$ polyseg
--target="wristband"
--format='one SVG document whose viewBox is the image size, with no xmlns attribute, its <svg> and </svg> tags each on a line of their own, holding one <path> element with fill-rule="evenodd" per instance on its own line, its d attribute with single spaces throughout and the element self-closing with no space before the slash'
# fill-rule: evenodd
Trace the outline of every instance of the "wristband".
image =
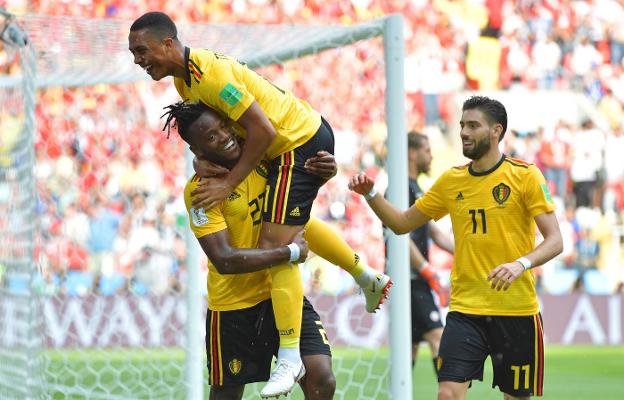
<svg viewBox="0 0 624 400">
<path fill-rule="evenodd" d="M 532 263 L 531 262 L 528 258 L 525 257 L 521 257 L 516 260 L 516 261 L 520 263 L 523 266 L 524 270 L 527 270 L 531 268 L 532 267 Z"/>
<path fill-rule="evenodd" d="M 300 256 L 301 253 L 300 248 L 296 243 L 291 243 L 286 246 L 288 247 L 290 251 L 290 255 L 289 262 L 295 262 L 299 260 Z"/>
<path fill-rule="evenodd" d="M 366 200 L 366 201 L 370 201 L 377 193 L 376 189 L 373 187 L 368 193 L 363 195 Z"/>
</svg>

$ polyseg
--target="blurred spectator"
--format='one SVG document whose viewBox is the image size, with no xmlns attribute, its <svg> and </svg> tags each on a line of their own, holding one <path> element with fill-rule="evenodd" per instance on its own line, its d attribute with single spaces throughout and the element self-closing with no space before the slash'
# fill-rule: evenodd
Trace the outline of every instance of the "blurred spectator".
<svg viewBox="0 0 624 400">
<path fill-rule="evenodd" d="M 608 133 L 606 140 L 604 158 L 604 166 L 606 182 L 605 189 L 605 193 L 603 197 L 603 205 L 604 211 L 612 215 L 616 214 L 618 210 L 624 210 L 624 142 L 623 125 L 617 129 Z M 624 219 L 619 220 L 624 222 Z"/>
<path fill-rule="evenodd" d="M 578 42 L 573 46 L 571 58 L 570 62 L 572 75 L 571 81 L 571 85 L 573 88 L 578 90 L 586 86 L 587 77 L 589 77 L 592 70 L 602 63 L 602 56 L 595 47 L 591 44 L 588 36 L 582 36 Z"/>
<path fill-rule="evenodd" d="M 602 167 L 602 151 L 604 147 L 604 138 L 602 132 L 595 128 L 592 121 L 586 120 L 575 134 L 573 141 L 573 158 L 571 166 L 571 176 L 577 207 L 594 207 L 594 200 L 595 192 L 599 179 L 599 174 Z"/>
<path fill-rule="evenodd" d="M 537 80 L 537 87 L 540 89 L 554 89 L 559 73 L 562 53 L 559 45 L 555 42 L 553 34 L 547 34 L 539 36 L 532 49 L 532 61 L 534 64 L 535 77 Z"/>
<path fill-rule="evenodd" d="M 596 269 L 598 265 L 598 260 L 600 253 L 600 246 L 597 240 L 594 239 L 591 235 L 590 229 L 585 227 L 580 229 L 575 247 L 573 266 L 579 273 L 578 278 L 574 286 L 576 290 L 582 290 L 583 278 L 586 271 L 590 269 Z"/>
<path fill-rule="evenodd" d="M 558 126 L 552 131 L 552 137 L 543 137 L 540 143 L 540 148 L 538 151 L 537 158 L 547 180 L 553 183 L 554 187 L 553 194 L 561 197 L 564 201 L 567 197 L 568 179 L 568 174 L 572 152 L 570 144 L 564 140 L 564 132 L 567 128 L 564 122 L 560 122 Z"/>
<path fill-rule="evenodd" d="M 108 206 L 108 202 L 103 193 L 95 192 L 94 194 L 93 205 L 89 208 L 90 218 L 88 238 L 88 247 L 90 252 L 89 263 L 89 270 L 97 274 L 111 275 L 114 271 L 116 261 L 114 255 L 114 242 L 117 235 L 120 219 L 120 215 Z"/>
</svg>

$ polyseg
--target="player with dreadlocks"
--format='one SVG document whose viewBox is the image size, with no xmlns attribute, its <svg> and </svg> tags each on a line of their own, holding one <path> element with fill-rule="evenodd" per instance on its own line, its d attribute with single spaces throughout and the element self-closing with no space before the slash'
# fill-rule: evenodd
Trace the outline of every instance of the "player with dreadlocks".
<svg viewBox="0 0 624 400">
<path fill-rule="evenodd" d="M 312 217 L 305 227 L 305 237 L 300 232 L 289 245 L 272 249 L 256 249 L 262 221 L 261 214 L 266 184 L 266 167 L 262 163 L 219 205 L 208 210 L 192 206 L 192 192 L 202 178 L 196 174 L 188 182 L 185 188 L 185 201 L 190 217 L 190 226 L 209 260 L 208 287 L 208 311 L 206 323 L 206 339 L 211 390 L 211 398 L 241 398 L 246 383 L 268 380 L 272 356 L 276 353 L 279 342 L 271 300 L 271 278 L 267 268 L 283 262 L 296 263 L 305 260 L 308 244 L 316 254 L 341 267 L 353 275 L 358 268 L 370 268 L 359 261 L 359 257 L 337 233 L 325 223 Z M 227 168 L 235 164 L 241 152 L 241 145 L 229 122 L 202 103 L 180 102 L 167 107 L 165 130 L 176 126 L 181 137 L 188 144 L 195 155 Z M 335 388 L 335 379 L 332 372 L 329 343 L 319 317 L 309 302 L 304 298 L 300 350 L 307 373 L 300 383 L 308 399 L 331 399 Z M 333 156 L 325 152 L 321 152 L 306 163 L 310 172 L 323 177 L 332 177 L 336 166 Z M 333 242 L 332 251 L 326 246 Z M 338 246 L 341 252 L 333 251 Z"/>
</svg>

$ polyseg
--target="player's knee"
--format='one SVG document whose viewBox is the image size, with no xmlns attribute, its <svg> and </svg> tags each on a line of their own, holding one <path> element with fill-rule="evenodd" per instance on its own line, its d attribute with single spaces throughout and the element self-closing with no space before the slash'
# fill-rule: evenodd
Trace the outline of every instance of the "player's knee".
<svg viewBox="0 0 624 400">
<path fill-rule="evenodd" d="M 336 380 L 334 375 L 331 371 L 324 371 L 320 373 L 306 375 L 306 380 L 305 384 L 306 390 L 306 398 L 322 400 L 320 399 L 332 399 L 336 388 Z"/>
<path fill-rule="evenodd" d="M 209 400 L 241 400 L 243 395 L 244 390 L 244 386 L 211 386 L 210 391 Z"/>
<path fill-rule="evenodd" d="M 441 385 L 438 390 L 438 395 L 437 399 L 440 400 L 454 400 L 455 396 L 454 392 L 451 388 Z"/>
</svg>

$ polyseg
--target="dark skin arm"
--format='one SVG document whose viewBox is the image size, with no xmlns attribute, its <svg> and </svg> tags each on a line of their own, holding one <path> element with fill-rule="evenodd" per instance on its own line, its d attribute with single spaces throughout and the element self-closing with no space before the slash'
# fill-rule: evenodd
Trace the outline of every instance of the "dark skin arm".
<svg viewBox="0 0 624 400">
<path fill-rule="evenodd" d="M 246 273 L 259 271 L 289 261 L 290 257 L 290 250 L 286 246 L 270 249 L 246 248 L 235 248 L 230 245 L 229 234 L 229 230 L 225 229 L 224 230 L 198 238 L 198 240 L 204 252 L 213 264 L 219 273 L 223 275 Z M 308 252 L 308 247 L 307 243 L 303 237 L 303 232 L 301 230 L 293 240 L 301 249 L 301 254 L 298 262 L 302 262 L 306 259 Z"/>
<path fill-rule="evenodd" d="M 225 177 L 212 179 L 209 187 L 205 188 L 203 200 L 195 204 L 199 205 L 206 209 L 212 208 L 225 199 L 261 161 L 270 145 L 273 141 L 276 135 L 274 128 L 256 101 L 247 109 L 237 121 L 242 128 L 247 132 L 247 135 L 240 159 Z"/>
<path fill-rule="evenodd" d="M 206 160 L 196 157 L 194 160 L 194 171 L 203 178 L 198 185 L 192 192 L 193 200 L 192 202 L 194 207 L 201 207 L 205 200 L 208 193 L 208 189 L 212 186 L 215 181 L 214 177 L 219 168 L 226 169 Z M 310 173 L 321 177 L 328 180 L 337 174 L 337 165 L 333 155 L 326 151 L 318 151 L 317 155 L 306 160 L 304 167 Z"/>
</svg>

